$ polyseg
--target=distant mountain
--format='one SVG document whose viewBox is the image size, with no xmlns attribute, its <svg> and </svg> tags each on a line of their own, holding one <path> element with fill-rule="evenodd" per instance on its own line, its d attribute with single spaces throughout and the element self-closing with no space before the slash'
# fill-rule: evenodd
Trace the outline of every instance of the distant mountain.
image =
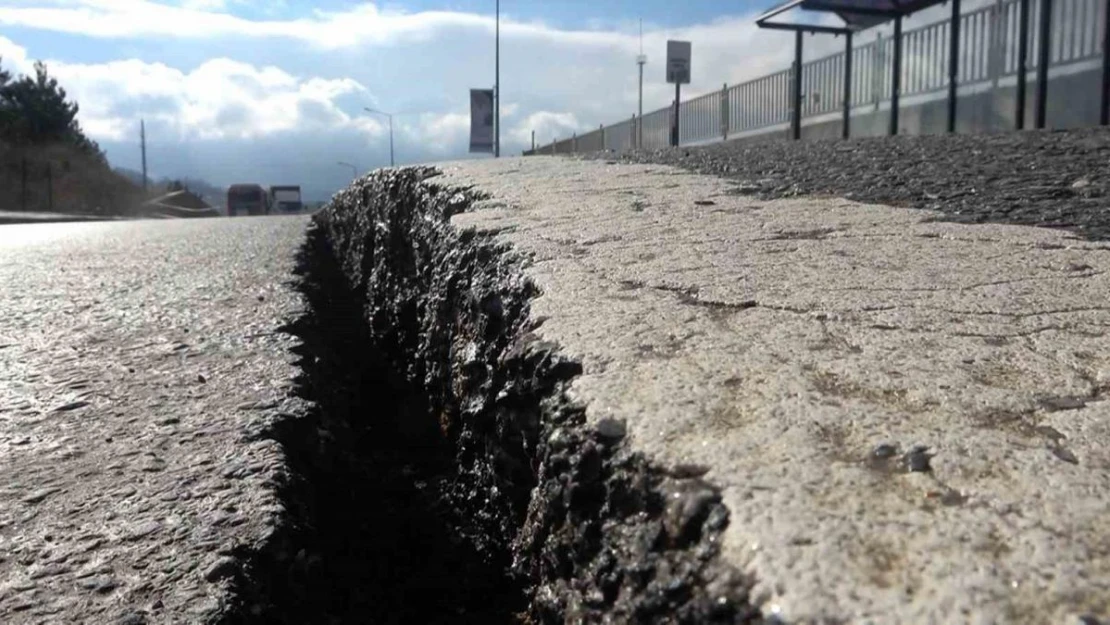
<svg viewBox="0 0 1110 625">
<path fill-rule="evenodd" d="M 164 177 L 156 180 L 152 178 L 149 181 L 151 195 L 159 195 L 169 191 L 172 183 L 179 182 L 187 189 L 200 197 L 211 206 L 222 208 L 226 202 L 226 189 L 215 186 L 203 180 L 185 177 L 176 179 Z M 142 173 L 128 168 L 116 167 L 115 171 L 141 187 L 143 179 Z"/>
</svg>

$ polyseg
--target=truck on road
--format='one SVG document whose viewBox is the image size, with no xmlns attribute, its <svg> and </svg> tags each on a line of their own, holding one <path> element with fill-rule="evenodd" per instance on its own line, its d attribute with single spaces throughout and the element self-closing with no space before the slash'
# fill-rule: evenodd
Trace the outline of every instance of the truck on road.
<svg viewBox="0 0 1110 625">
<path fill-rule="evenodd" d="M 270 187 L 270 193 L 272 204 L 279 212 L 290 213 L 298 213 L 302 212 L 304 207 L 301 195 L 301 190 L 300 186 L 294 185 L 278 185 Z"/>
<path fill-rule="evenodd" d="M 265 215 L 270 213 L 272 201 L 271 196 L 261 185 L 252 183 L 231 184 L 227 193 L 227 213 L 230 218 L 239 215 Z"/>
</svg>

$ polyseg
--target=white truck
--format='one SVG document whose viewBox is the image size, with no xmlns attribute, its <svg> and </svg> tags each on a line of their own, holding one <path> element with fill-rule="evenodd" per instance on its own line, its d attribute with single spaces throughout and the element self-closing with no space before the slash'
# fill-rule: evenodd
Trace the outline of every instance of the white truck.
<svg viewBox="0 0 1110 625">
<path fill-rule="evenodd" d="M 304 207 L 301 195 L 301 186 L 289 185 L 270 186 L 270 192 L 273 208 L 280 213 L 298 213 L 302 212 Z"/>
</svg>

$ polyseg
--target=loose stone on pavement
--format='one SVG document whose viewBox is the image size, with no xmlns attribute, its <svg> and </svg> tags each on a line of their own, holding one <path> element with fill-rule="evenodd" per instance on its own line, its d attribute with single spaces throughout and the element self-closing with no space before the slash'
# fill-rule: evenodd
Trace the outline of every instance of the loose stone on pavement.
<svg viewBox="0 0 1110 625">
<path fill-rule="evenodd" d="M 723 550 L 727 561 L 755 576 L 760 607 L 789 621 L 1049 623 L 1110 614 L 1110 449 L 1110 404 L 1105 401 L 1110 381 L 1110 277 L 1110 244 L 1090 242 L 1060 231 L 1008 225 L 964 225 L 940 221 L 941 213 L 828 199 L 762 199 L 734 191 L 735 183 L 665 166 L 534 157 L 444 164 L 443 184 L 472 185 L 491 196 L 475 210 L 452 218 L 457 226 L 487 230 L 528 258 L 527 274 L 542 289 L 531 314 L 545 320 L 536 333 L 584 364 L 571 389 L 599 431 L 619 435 L 666 467 L 702 465 L 732 513 Z"/>
</svg>

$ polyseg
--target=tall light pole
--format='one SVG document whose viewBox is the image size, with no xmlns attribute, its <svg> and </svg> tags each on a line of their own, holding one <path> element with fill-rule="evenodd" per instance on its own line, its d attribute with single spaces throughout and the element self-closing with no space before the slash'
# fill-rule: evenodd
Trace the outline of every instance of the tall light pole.
<svg viewBox="0 0 1110 625">
<path fill-rule="evenodd" d="M 145 124 L 145 120 L 141 119 L 140 133 L 141 143 L 142 175 L 142 183 L 144 192 L 148 191 L 147 155 L 146 147 Z"/>
<path fill-rule="evenodd" d="M 352 171 L 352 177 L 357 179 L 357 168 L 352 164 L 340 161 L 340 162 L 336 163 L 340 166 L 350 167 Z"/>
<path fill-rule="evenodd" d="M 367 112 L 374 113 L 386 116 L 389 120 L 390 138 L 390 166 L 394 167 L 394 150 L 392 114 L 367 107 L 363 107 Z"/>
<path fill-rule="evenodd" d="M 643 44 L 642 17 L 640 20 L 640 52 L 637 58 L 637 63 L 639 67 L 639 99 L 637 123 L 637 135 L 636 148 L 642 148 L 642 126 L 643 104 L 643 81 L 644 69 L 647 59 L 643 52 Z"/>
<path fill-rule="evenodd" d="M 496 0 L 495 7 L 495 83 L 494 92 L 495 100 L 494 105 L 495 109 L 494 114 L 495 119 L 494 124 L 495 137 L 494 144 L 494 157 L 497 158 L 500 154 L 500 104 L 501 94 L 499 80 L 499 8 L 500 0 Z"/>
</svg>

